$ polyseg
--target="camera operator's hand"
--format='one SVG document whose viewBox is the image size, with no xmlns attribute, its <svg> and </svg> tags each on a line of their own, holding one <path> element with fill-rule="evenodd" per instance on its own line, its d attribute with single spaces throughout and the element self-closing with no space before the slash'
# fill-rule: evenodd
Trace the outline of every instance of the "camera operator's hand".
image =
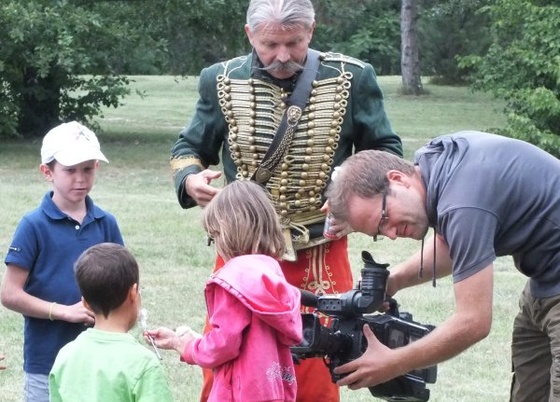
<svg viewBox="0 0 560 402">
<path fill-rule="evenodd" d="M 353 231 L 349 224 L 345 222 L 337 221 L 333 216 L 328 214 L 330 211 L 328 202 L 327 200 L 320 210 L 324 213 L 329 216 L 325 219 L 329 219 L 329 232 L 333 234 L 338 238 L 340 238 L 347 235 Z"/>
<path fill-rule="evenodd" d="M 348 374 L 337 382 L 338 386 L 348 386 L 349 389 L 354 390 L 365 387 L 373 386 L 387 381 L 402 374 L 397 367 L 392 367 L 387 363 L 391 361 L 390 357 L 393 352 L 391 349 L 381 343 L 375 336 L 369 325 L 365 324 L 363 330 L 363 332 L 368 344 L 368 346 L 364 354 L 355 360 L 335 368 L 334 371 L 337 374 Z"/>
<path fill-rule="evenodd" d="M 190 174 L 185 179 L 185 192 L 201 207 L 205 207 L 220 190 L 210 185 L 211 181 L 218 178 L 223 174 L 219 171 L 215 171 L 207 169 L 195 174 Z"/>
</svg>

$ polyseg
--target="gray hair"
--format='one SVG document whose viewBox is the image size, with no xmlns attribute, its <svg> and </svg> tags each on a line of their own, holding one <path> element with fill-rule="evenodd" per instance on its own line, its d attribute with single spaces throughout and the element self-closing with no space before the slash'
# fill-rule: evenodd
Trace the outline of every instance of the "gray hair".
<svg viewBox="0 0 560 402">
<path fill-rule="evenodd" d="M 251 0 L 250 4 L 247 11 L 247 24 L 251 32 L 255 32 L 260 27 L 270 24 L 277 23 L 288 29 L 299 26 L 303 26 L 309 29 L 313 24 L 315 20 L 315 13 L 313 5 L 310 0 Z"/>
</svg>

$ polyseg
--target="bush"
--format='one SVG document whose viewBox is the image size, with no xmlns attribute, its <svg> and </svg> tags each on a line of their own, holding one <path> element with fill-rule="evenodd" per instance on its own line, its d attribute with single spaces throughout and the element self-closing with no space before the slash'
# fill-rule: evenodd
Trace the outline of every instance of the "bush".
<svg viewBox="0 0 560 402">
<path fill-rule="evenodd" d="M 541 6 L 526 0 L 499 0 L 485 9 L 492 20 L 492 36 L 493 42 L 485 57 L 475 56 L 466 57 L 461 60 L 461 66 L 475 68 L 476 73 L 472 76 L 474 89 L 491 92 L 497 97 L 505 100 L 508 116 L 508 127 L 503 131 L 513 137 L 523 139 L 541 147 L 556 156 L 560 156 L 560 60 L 560 8 L 555 1 L 541 1 Z"/>
<path fill-rule="evenodd" d="M 0 137 L 19 135 L 32 136 L 42 136 L 47 131 L 61 122 L 75 119 L 86 123 L 99 114 L 102 106 L 118 106 L 119 99 L 128 94 L 128 78 L 114 74 L 107 55 L 119 41 L 119 29 L 92 11 L 65 1 L 29 0 L 4 0 L 0 6 L 0 35 L 3 39 L 0 49 L 0 77 L 2 100 L 0 104 Z"/>
</svg>

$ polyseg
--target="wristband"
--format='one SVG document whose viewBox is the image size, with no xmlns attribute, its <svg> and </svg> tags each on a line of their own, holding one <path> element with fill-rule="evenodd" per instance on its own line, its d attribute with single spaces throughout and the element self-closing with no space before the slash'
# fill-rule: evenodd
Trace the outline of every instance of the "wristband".
<svg viewBox="0 0 560 402">
<path fill-rule="evenodd" d="M 53 307 L 54 307 L 56 303 L 57 304 L 56 302 L 52 302 L 52 304 L 50 306 L 49 311 L 48 318 L 50 321 L 54 321 L 54 318 L 52 317 Z"/>
</svg>

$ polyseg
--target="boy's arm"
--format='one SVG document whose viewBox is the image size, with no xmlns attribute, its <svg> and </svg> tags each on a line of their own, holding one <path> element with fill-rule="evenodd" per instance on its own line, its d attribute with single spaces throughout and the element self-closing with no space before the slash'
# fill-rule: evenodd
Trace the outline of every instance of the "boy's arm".
<svg viewBox="0 0 560 402">
<path fill-rule="evenodd" d="M 28 277 L 28 271 L 14 264 L 8 264 L 4 276 L 0 290 L 0 302 L 7 308 L 27 316 L 41 319 L 62 320 L 77 323 L 83 323 L 94 324 L 94 318 L 93 313 L 86 309 L 81 302 L 69 306 L 47 301 L 31 295 L 24 290 L 24 286 Z"/>
<path fill-rule="evenodd" d="M 29 275 L 29 271 L 12 264 L 8 264 L 2 282 L 0 293 L 0 298 L 2 305 L 11 310 L 15 311 L 24 315 L 37 318 L 48 319 L 51 303 L 31 295 L 24 291 L 24 286 Z"/>
</svg>

